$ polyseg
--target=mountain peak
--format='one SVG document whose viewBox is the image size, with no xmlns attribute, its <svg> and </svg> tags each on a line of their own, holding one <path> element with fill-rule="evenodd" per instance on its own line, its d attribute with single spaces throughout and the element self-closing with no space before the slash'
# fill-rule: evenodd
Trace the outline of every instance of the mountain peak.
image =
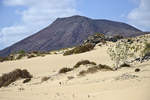
<svg viewBox="0 0 150 100">
<path fill-rule="evenodd" d="M 27 52 L 34 51 L 46 51 L 55 50 L 57 49 L 69 47 L 80 44 L 90 35 L 97 33 L 103 33 L 106 35 L 112 35 L 110 36 L 117 35 L 121 35 L 127 37 L 135 36 L 139 35 L 144 34 L 143 32 L 137 29 L 130 25 L 123 23 L 107 20 L 96 19 L 96 20 L 86 17 L 78 15 L 73 15 L 75 16 L 61 18 L 57 18 L 52 24 L 42 30 L 31 36 L 5 49 L 1 51 L 0 52 L 0 56 L 6 56 L 10 54 L 11 53 L 18 51 L 23 50 Z"/>
<path fill-rule="evenodd" d="M 77 19 L 75 20 L 86 19 L 91 19 L 89 18 L 84 16 L 78 15 L 72 15 L 74 16 L 67 17 L 57 18 L 56 21 L 60 20 L 58 21 L 63 20 L 67 20 L 65 19 L 69 20 L 73 20 Z"/>
</svg>

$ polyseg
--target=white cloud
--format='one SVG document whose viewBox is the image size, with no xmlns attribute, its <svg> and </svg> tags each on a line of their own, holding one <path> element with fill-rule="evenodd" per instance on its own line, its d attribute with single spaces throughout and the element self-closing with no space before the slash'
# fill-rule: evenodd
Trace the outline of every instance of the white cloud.
<svg viewBox="0 0 150 100">
<path fill-rule="evenodd" d="M 134 25 L 137 26 L 141 27 L 144 31 L 150 31 L 150 0 L 140 0 L 139 6 L 131 11 L 128 15 L 129 22 Z"/>
<path fill-rule="evenodd" d="M 3 4 L 6 6 L 11 6 L 22 7 L 27 8 L 22 11 L 18 11 L 16 8 L 17 14 L 21 14 L 21 21 L 19 24 L 10 26 L 11 27 L 5 27 L 0 30 L 0 45 L 5 45 L 5 47 L 6 47 L 16 42 L 21 39 L 34 33 L 47 26 L 58 17 L 65 17 L 80 13 L 76 10 L 75 3 L 77 2 L 74 0 L 37 0 L 3 0 Z"/>
</svg>

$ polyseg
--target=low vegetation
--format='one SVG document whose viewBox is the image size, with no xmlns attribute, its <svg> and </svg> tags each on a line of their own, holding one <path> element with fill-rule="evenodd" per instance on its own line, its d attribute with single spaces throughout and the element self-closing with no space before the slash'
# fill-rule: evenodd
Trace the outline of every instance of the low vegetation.
<svg viewBox="0 0 150 100">
<path fill-rule="evenodd" d="M 130 51 L 129 53 L 130 45 L 129 46 L 128 42 L 124 41 L 118 41 L 115 45 L 111 45 L 108 49 L 108 53 L 110 56 L 111 60 L 112 60 L 115 62 L 114 67 L 116 69 L 118 69 L 119 68 L 121 63 L 125 63 L 127 59 L 130 54 L 129 55 Z"/>
<path fill-rule="evenodd" d="M 46 77 L 42 77 L 41 82 L 42 82 L 46 81 L 50 79 L 50 77 L 44 76 Z"/>
<path fill-rule="evenodd" d="M 109 67 L 111 66 L 99 64 L 97 67 L 99 70 L 106 71 L 113 71 L 113 68 Z"/>
<path fill-rule="evenodd" d="M 4 60 L 4 58 L 2 57 L 0 57 L 0 62 L 3 62 Z"/>
<path fill-rule="evenodd" d="M 27 83 L 32 80 L 31 79 L 31 78 L 28 78 L 24 80 L 23 83 Z"/>
<path fill-rule="evenodd" d="M 77 62 L 73 68 L 77 68 L 81 66 L 79 65 L 88 65 L 86 64 L 96 65 L 96 63 L 94 62 L 92 62 L 88 60 L 83 60 L 78 62 Z"/>
<path fill-rule="evenodd" d="M 90 74 L 100 71 L 112 71 L 114 70 L 110 67 L 106 65 L 99 64 L 99 65 L 91 67 L 86 70 L 84 70 L 80 72 L 79 71 L 79 76 L 83 76 L 87 74 L 92 73 Z"/>
<path fill-rule="evenodd" d="M 78 62 L 72 67 L 74 68 L 69 68 L 65 67 L 59 70 L 59 73 L 66 73 L 73 70 L 73 69 L 81 67 L 79 66 L 82 65 L 88 65 L 86 64 L 96 65 L 96 63 L 94 62 L 92 62 L 88 60 L 83 60 Z"/>
<path fill-rule="evenodd" d="M 67 77 L 69 81 L 70 80 L 74 78 L 74 76 L 69 76 Z"/>
<path fill-rule="evenodd" d="M 145 56 L 150 56 L 150 43 L 145 43 L 145 47 L 142 52 L 142 55 Z"/>
<path fill-rule="evenodd" d="M 142 62 L 142 60 L 143 60 L 145 56 L 149 55 L 150 57 L 150 43 L 147 43 L 146 40 L 141 40 L 143 41 L 134 42 L 138 39 L 133 40 L 135 39 L 129 39 L 131 38 L 127 39 L 121 40 L 117 42 L 116 43 L 111 45 L 108 49 L 108 54 L 109 54 L 111 59 L 114 61 L 114 66 L 116 70 L 118 68 L 123 66 L 121 65 L 127 63 L 125 62 L 130 62 L 131 59 L 135 60 L 135 59 L 139 58 L 140 60 L 138 61 Z"/>
<path fill-rule="evenodd" d="M 126 63 L 124 63 L 120 65 L 121 69 L 123 67 L 130 67 L 132 66 Z"/>
<path fill-rule="evenodd" d="M 87 44 L 81 45 L 76 47 L 71 50 L 65 51 L 64 55 L 63 53 L 64 56 L 69 55 L 83 53 L 91 50 L 96 46 L 93 44 L 89 43 Z"/>
<path fill-rule="evenodd" d="M 61 69 L 60 68 L 59 73 L 66 73 L 73 70 L 73 68 L 65 68 L 67 67 Z"/>
<path fill-rule="evenodd" d="M 136 67 L 135 72 L 140 72 L 140 70 L 141 69 L 137 68 Z"/>
<path fill-rule="evenodd" d="M 24 50 L 21 50 L 16 53 L 17 54 L 17 58 L 15 59 L 20 59 L 26 55 L 26 54 Z"/>
<path fill-rule="evenodd" d="M 36 57 L 39 56 L 43 57 L 47 54 L 51 54 L 48 52 L 40 52 L 38 51 L 26 52 L 22 50 L 19 51 L 14 53 L 13 53 L 6 57 L 0 57 L 0 62 L 9 61 L 22 59 L 23 57 L 30 58 Z"/>
<path fill-rule="evenodd" d="M 32 78 L 32 76 L 26 69 L 20 70 L 22 69 L 17 69 L 13 71 L 6 74 L 3 74 L 0 78 L 0 87 L 4 87 L 7 86 L 12 83 L 21 78 Z"/>
</svg>

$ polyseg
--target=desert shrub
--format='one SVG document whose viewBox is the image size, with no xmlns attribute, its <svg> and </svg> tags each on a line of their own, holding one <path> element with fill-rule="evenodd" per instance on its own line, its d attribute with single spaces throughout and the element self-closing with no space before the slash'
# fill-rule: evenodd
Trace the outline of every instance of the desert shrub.
<svg viewBox="0 0 150 100">
<path fill-rule="evenodd" d="M 71 50 L 66 51 L 63 55 L 66 56 L 66 55 L 77 54 L 85 52 L 92 50 L 95 46 L 94 44 L 89 43 L 87 44 L 81 45 L 76 47 Z"/>
<path fill-rule="evenodd" d="M 20 50 L 19 52 L 18 50 L 18 54 L 25 55 L 25 51 L 24 50 Z"/>
<path fill-rule="evenodd" d="M 139 72 L 140 70 L 141 69 L 137 68 L 136 67 L 135 72 Z"/>
<path fill-rule="evenodd" d="M 67 77 L 69 81 L 70 80 L 74 78 L 73 76 L 69 76 Z"/>
<path fill-rule="evenodd" d="M 88 72 L 84 70 L 78 73 L 80 74 L 77 75 L 81 76 L 85 76 L 87 73 Z"/>
<path fill-rule="evenodd" d="M 29 55 L 26 57 L 29 58 L 37 57 L 33 54 Z"/>
<path fill-rule="evenodd" d="M 74 49 L 66 51 L 65 51 L 63 55 L 65 56 L 68 55 L 74 54 Z"/>
<path fill-rule="evenodd" d="M 29 53 L 39 54 L 40 52 L 37 51 L 33 51 Z"/>
<path fill-rule="evenodd" d="M 1 57 L 0 60 L 0 62 L 9 61 L 9 58 L 7 57 Z"/>
<path fill-rule="evenodd" d="M 86 70 L 84 70 L 80 72 L 79 71 L 79 76 L 83 76 L 87 74 L 92 73 L 90 74 L 100 71 L 112 71 L 114 70 L 110 67 L 106 65 L 99 64 L 99 65 L 91 67 Z"/>
<path fill-rule="evenodd" d="M 46 81 L 51 78 L 46 76 L 44 77 L 42 77 L 41 82 L 42 82 Z"/>
<path fill-rule="evenodd" d="M 89 64 L 96 65 L 96 63 L 95 62 L 91 62 L 88 60 L 83 60 L 78 62 L 77 62 L 73 68 L 77 68 L 81 66 L 79 65 L 84 65 Z"/>
<path fill-rule="evenodd" d="M 25 51 L 23 50 L 21 50 L 17 52 L 18 55 L 16 59 L 20 59 L 26 55 Z"/>
<path fill-rule="evenodd" d="M 16 59 L 18 60 L 22 58 L 23 57 L 25 56 L 20 54 L 19 54 Z"/>
<path fill-rule="evenodd" d="M 131 39 L 125 39 L 127 40 L 122 40 L 117 42 L 115 45 L 111 45 L 108 49 L 108 53 L 110 57 L 115 63 L 114 66 L 116 70 L 119 66 L 120 68 L 122 63 L 123 64 L 131 61 L 128 61 L 132 59 L 131 58 L 135 60 L 135 59 L 139 58 L 139 61 L 142 62 L 144 60 L 149 59 L 150 55 L 150 43 L 147 43 L 147 40 L 143 40 L 139 45 L 139 43 L 132 45 L 130 44 L 134 41 Z M 129 58 L 131 59 L 128 59 Z"/>
<path fill-rule="evenodd" d="M 72 68 L 65 68 L 67 67 L 61 69 L 60 68 L 59 73 L 66 73 L 73 70 Z"/>
<path fill-rule="evenodd" d="M 6 74 L 3 74 L 0 78 L 0 87 L 7 86 L 13 82 L 14 82 L 20 78 L 32 78 L 32 76 L 26 69 L 22 70 L 21 69 L 17 69 L 13 71 Z"/>
<path fill-rule="evenodd" d="M 25 69 L 24 68 L 21 72 L 21 78 L 32 78 L 32 75 Z"/>
<path fill-rule="evenodd" d="M 24 80 L 23 83 L 27 83 L 27 82 L 31 81 L 31 78 L 28 78 Z"/>
<path fill-rule="evenodd" d="M 125 38 L 121 35 L 116 35 L 112 37 L 116 39 L 117 39 L 117 40 Z"/>
<path fill-rule="evenodd" d="M 94 73 L 98 71 L 99 70 L 97 66 L 92 67 L 88 68 L 87 73 Z"/>
<path fill-rule="evenodd" d="M 134 42 L 131 38 L 128 38 L 127 41 L 130 45 L 131 44 Z"/>
<path fill-rule="evenodd" d="M 142 50 L 143 56 L 150 55 L 150 43 L 145 43 L 145 47 L 143 51 Z"/>
<path fill-rule="evenodd" d="M 96 63 L 92 61 L 89 63 L 92 65 L 96 65 Z"/>
<path fill-rule="evenodd" d="M 105 38 L 105 34 L 101 33 L 95 33 L 93 36 L 96 38 Z"/>
<path fill-rule="evenodd" d="M 119 66 L 121 67 L 131 67 L 129 64 L 125 63 L 124 63 Z"/>
<path fill-rule="evenodd" d="M 113 71 L 113 68 L 109 67 L 111 66 L 105 65 L 100 64 L 96 67 L 100 70 L 109 71 Z"/>
<path fill-rule="evenodd" d="M 4 58 L 2 57 L 0 57 L 0 62 L 3 62 L 4 60 Z"/>
<path fill-rule="evenodd" d="M 117 42 L 119 40 L 125 38 L 123 36 L 119 35 L 115 35 L 111 37 L 108 37 L 107 39 L 108 41 Z"/>
<path fill-rule="evenodd" d="M 0 62 L 3 62 L 3 58 L 1 56 L 0 58 Z"/>
<path fill-rule="evenodd" d="M 130 54 L 129 52 L 130 46 L 126 41 L 120 41 L 118 42 L 114 45 L 110 46 L 108 49 L 108 53 L 111 58 L 111 61 L 112 59 L 115 63 L 114 66 L 116 70 L 120 65 L 121 63 L 125 63 L 127 59 Z"/>
</svg>

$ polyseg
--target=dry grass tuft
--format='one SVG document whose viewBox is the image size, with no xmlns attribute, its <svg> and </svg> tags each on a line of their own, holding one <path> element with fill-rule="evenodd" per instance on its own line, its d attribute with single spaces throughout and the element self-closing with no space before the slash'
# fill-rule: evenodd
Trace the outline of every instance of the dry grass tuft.
<svg viewBox="0 0 150 100">
<path fill-rule="evenodd" d="M 87 44 L 86 44 L 78 46 L 71 50 L 66 51 L 63 55 L 66 56 L 66 55 L 77 54 L 85 52 L 92 50 L 95 46 L 94 44 L 89 43 Z"/>
<path fill-rule="evenodd" d="M 140 72 L 140 70 L 141 69 L 137 68 L 136 67 L 135 72 Z"/>
<path fill-rule="evenodd" d="M 60 68 L 59 73 L 66 73 L 73 70 L 73 68 L 65 68 L 67 67 L 61 69 Z"/>
<path fill-rule="evenodd" d="M 41 82 L 42 82 L 46 81 L 50 79 L 50 77 L 44 76 L 46 77 L 42 77 Z"/>
<path fill-rule="evenodd" d="M 31 78 L 28 78 L 24 80 L 23 83 L 27 83 L 32 80 L 31 79 Z"/>
<path fill-rule="evenodd" d="M 17 69 L 13 71 L 6 74 L 3 74 L 0 78 L 0 87 L 4 87 L 9 85 L 10 84 L 14 82 L 20 78 L 32 78 L 32 76 L 26 69 L 22 70 L 21 69 Z"/>
<path fill-rule="evenodd" d="M 124 63 L 120 65 L 121 69 L 123 67 L 130 67 L 132 66 L 126 63 Z"/>
<path fill-rule="evenodd" d="M 74 76 L 69 76 L 67 77 L 69 81 L 70 80 L 74 78 Z"/>
<path fill-rule="evenodd" d="M 110 71 L 114 71 L 113 68 L 109 67 L 111 66 L 99 64 L 97 67 L 99 70 Z"/>
<path fill-rule="evenodd" d="M 99 71 L 112 71 L 114 70 L 110 67 L 106 65 L 103 65 L 99 64 L 98 66 L 94 66 L 87 69 L 88 70 L 84 70 L 80 72 L 79 71 L 79 76 L 85 76 L 87 74 L 92 73 L 90 74 L 95 73 Z"/>
<path fill-rule="evenodd" d="M 91 62 L 88 60 L 83 60 L 78 62 L 77 62 L 73 68 L 77 68 L 81 66 L 79 65 L 88 65 L 86 64 L 96 65 L 96 63 L 95 62 Z"/>
</svg>

